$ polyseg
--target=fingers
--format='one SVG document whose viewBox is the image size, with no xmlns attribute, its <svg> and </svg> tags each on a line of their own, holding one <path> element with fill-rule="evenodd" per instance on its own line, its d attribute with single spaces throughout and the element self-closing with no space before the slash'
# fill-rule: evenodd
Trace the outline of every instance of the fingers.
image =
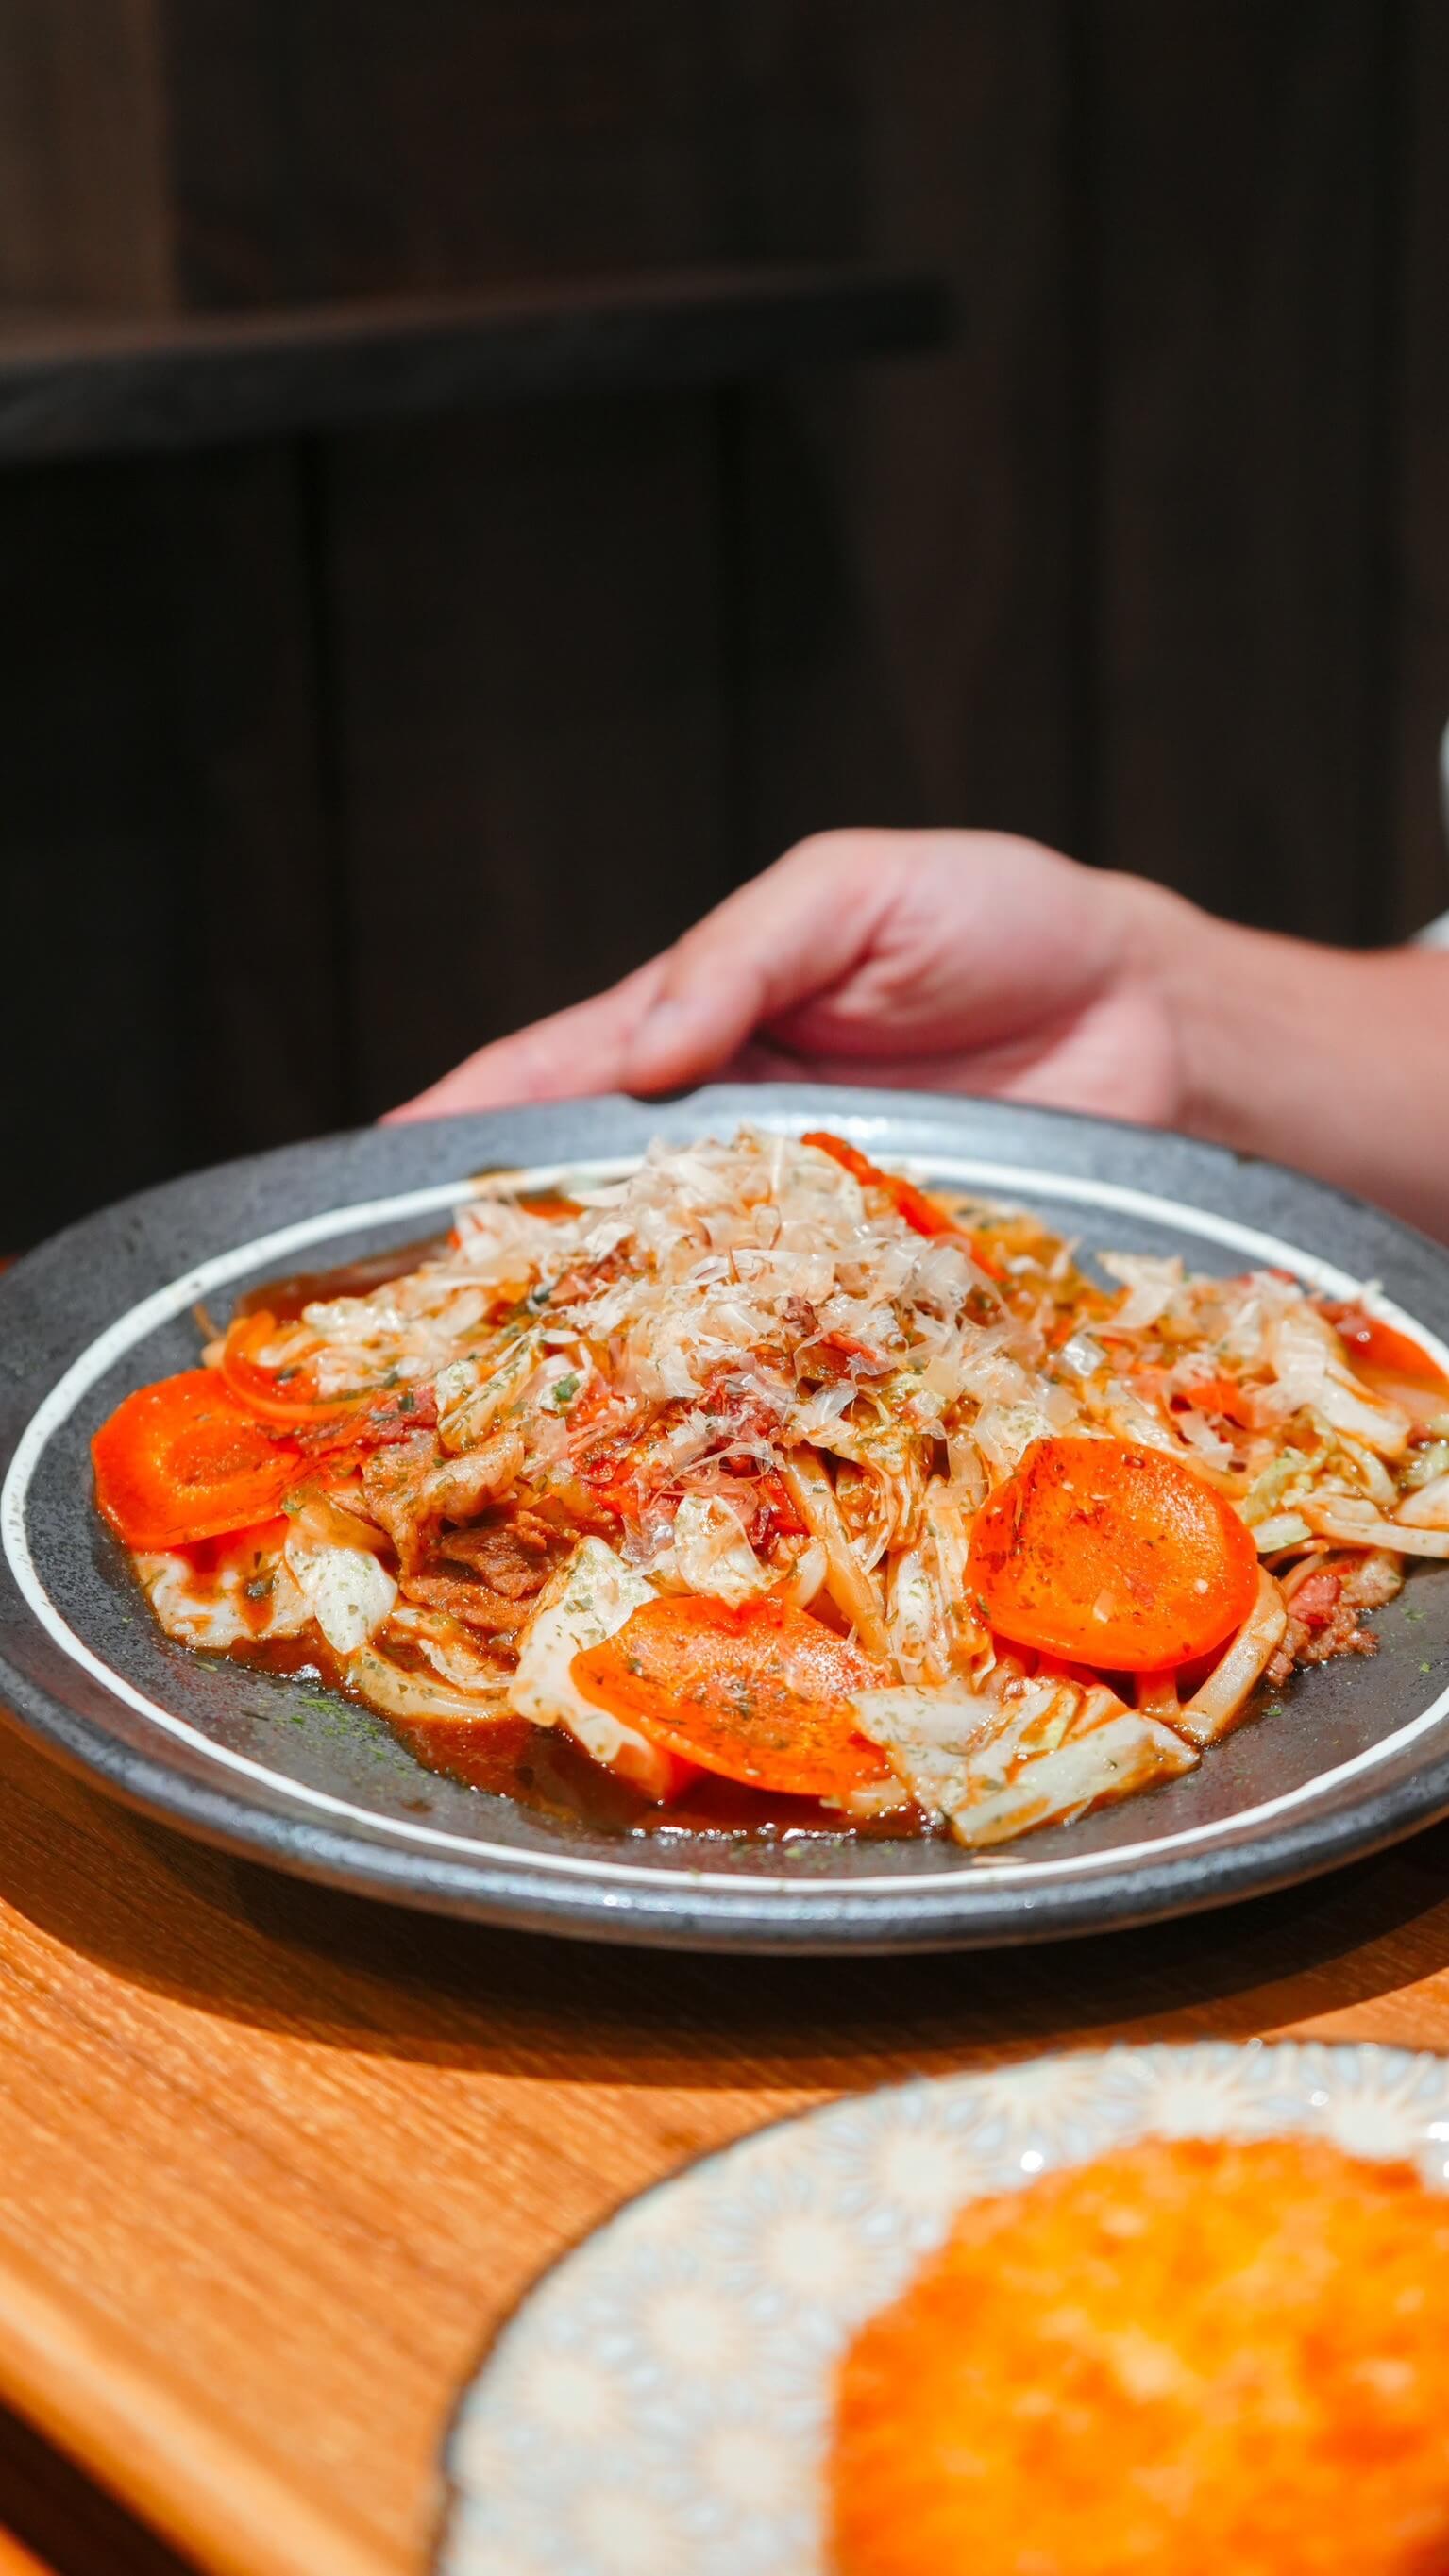
<svg viewBox="0 0 1449 2576">
<path fill-rule="evenodd" d="M 893 874 L 883 847 L 893 835 L 841 832 L 805 842 L 723 902 L 661 957 L 659 983 L 630 1040 L 628 1087 L 645 1091 L 676 1087 L 719 1071 L 761 1029 L 836 982 L 868 951 L 892 896 Z"/>
<path fill-rule="evenodd" d="M 891 871 L 879 852 L 891 836 L 842 832 L 804 843 L 717 907 L 667 951 L 606 992 L 484 1048 L 389 1117 L 403 1120 L 513 1103 L 617 1090 L 647 1093 L 706 1079 L 727 1065 L 763 1023 L 806 1000 L 838 977 L 868 948 L 890 899 Z"/>
</svg>

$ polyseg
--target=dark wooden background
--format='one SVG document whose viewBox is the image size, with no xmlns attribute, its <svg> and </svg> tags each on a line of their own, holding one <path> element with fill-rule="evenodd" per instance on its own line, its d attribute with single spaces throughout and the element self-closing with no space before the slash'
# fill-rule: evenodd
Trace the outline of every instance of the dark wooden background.
<svg viewBox="0 0 1449 2576">
<path fill-rule="evenodd" d="M 1421 0 L 0 0 L 0 298 L 16 327 L 40 313 L 151 317 L 782 259 L 900 261 L 947 280 L 958 315 L 951 345 L 927 356 L 329 430 L 161 455 L 13 465 L 0 473 L 0 848 L 5 922 L 4 1241 L 15 1244 L 160 1173 L 376 1112 L 473 1044 L 622 970 L 801 832 L 847 821 L 997 824 L 1172 882 L 1222 910 L 1346 941 L 1391 938 L 1448 902 L 1435 807 L 1434 746 L 1449 692 L 1449 7 Z"/>
</svg>

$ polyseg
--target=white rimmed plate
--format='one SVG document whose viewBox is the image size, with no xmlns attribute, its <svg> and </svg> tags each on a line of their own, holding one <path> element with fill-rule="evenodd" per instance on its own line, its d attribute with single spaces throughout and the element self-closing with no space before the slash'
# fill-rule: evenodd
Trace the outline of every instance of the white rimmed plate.
<svg viewBox="0 0 1449 2576">
<path fill-rule="evenodd" d="M 901 2290 L 965 2202 L 1148 2136 L 1330 2138 L 1356 2155 L 1412 2159 L 1435 2186 L 1449 2178 L 1449 2061 L 1370 2045 L 1203 2043 L 1056 2056 L 993 2072 L 934 2079 L 838 2102 L 747 2138 L 636 2199 L 544 2277 L 501 2333 L 459 2410 L 447 2455 L 451 2499 L 437 2576 L 814 2576 L 823 2576 L 823 2484 L 835 2364 L 856 2327 Z"/>
<path fill-rule="evenodd" d="M 225 1167 L 146 1194 L 72 1229 L 0 1280 L 0 1699 L 46 1741 L 124 1797 L 202 1835 L 297 1871 L 434 1909 L 583 1935 L 723 1948 L 857 1949 L 985 1944 L 1140 1921 L 1280 1885 L 1378 1846 L 1449 1811 L 1449 1566 L 1423 1568 L 1378 1622 L 1384 1650 L 1371 1662 L 1334 1663 L 1296 1681 L 1280 1713 L 1242 1729 L 1190 1774 L 1138 1799 L 976 1860 L 948 1842 L 858 1843 L 843 1835 L 789 1844 L 681 1832 L 626 1839 L 541 1816 L 423 1770 L 379 1721 L 317 1690 L 184 1651 L 158 1634 L 91 1502 L 89 1434 L 129 1388 L 195 1362 L 197 1299 L 223 1320 L 236 1293 L 283 1271 L 324 1267 L 429 1233 L 479 1168 L 617 1169 L 657 1135 L 729 1134 L 744 1118 L 789 1129 L 831 1124 L 886 1161 L 1033 1205 L 1091 1246 L 1181 1252 L 1194 1266 L 1227 1272 L 1271 1262 L 1338 1296 L 1363 1290 L 1443 1356 L 1449 1329 L 1449 1256 L 1373 1208 L 1290 1173 L 1159 1132 L 993 1103 L 764 1085 L 652 1105 L 616 1100 L 568 1103 L 332 1139 Z"/>
</svg>

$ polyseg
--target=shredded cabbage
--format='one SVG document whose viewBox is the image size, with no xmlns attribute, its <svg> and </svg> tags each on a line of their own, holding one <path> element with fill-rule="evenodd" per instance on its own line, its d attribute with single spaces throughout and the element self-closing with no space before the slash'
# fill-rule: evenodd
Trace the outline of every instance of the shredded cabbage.
<svg viewBox="0 0 1449 2576">
<path fill-rule="evenodd" d="M 859 1702 L 860 1724 L 895 1765 L 885 1804 L 908 1793 L 974 1849 L 1173 1773 L 1246 1711 L 1260 1676 L 1288 1652 L 1285 1601 L 1324 1548 L 1449 1558 L 1449 1411 L 1420 1423 L 1357 1369 L 1328 1309 L 1279 1273 L 1200 1278 L 1175 1257 L 1104 1252 L 1097 1279 L 1028 1211 L 940 1201 L 937 1231 L 918 1229 L 896 1185 L 793 1138 L 746 1129 L 730 1140 L 657 1145 L 625 1176 L 535 1204 L 514 1176 L 495 1176 L 461 1207 L 448 1248 L 365 1295 L 321 1296 L 248 1355 L 321 1412 L 338 1399 L 345 1426 L 306 1449 L 287 1525 L 219 1569 L 183 1551 L 136 1558 L 158 1618 L 170 1634 L 218 1649 L 315 1630 L 363 1697 L 405 1722 L 503 1709 L 570 1733 L 656 1799 L 676 1794 L 682 1766 L 577 1687 L 573 1660 L 662 1594 L 710 1597 L 740 1612 L 766 1597 L 850 1634 L 883 1676 Z M 1107 1686 L 1042 1668 L 992 1635 L 970 1580 L 971 1523 L 1038 1440 L 1068 1432 L 1169 1454 L 1234 1507 L 1269 1560 L 1253 1614 L 1196 1694 L 1180 1699 L 1175 1675 L 1144 1676 L 1132 1710 Z"/>
</svg>

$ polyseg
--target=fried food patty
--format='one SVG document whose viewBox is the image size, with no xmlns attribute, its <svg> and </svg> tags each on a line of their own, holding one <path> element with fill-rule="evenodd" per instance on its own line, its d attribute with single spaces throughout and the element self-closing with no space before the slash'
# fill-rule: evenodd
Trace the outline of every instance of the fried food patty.
<svg viewBox="0 0 1449 2576">
<path fill-rule="evenodd" d="M 1428 2190 L 1409 2166 L 1361 2163 L 1325 2143 L 1148 2142 L 969 2207 L 900 2299 L 859 2332 L 841 2364 L 830 2486 L 833 2569 L 841 2576 L 1076 2576 L 1225 2576 L 1449 2576 L 1449 2196 Z"/>
</svg>

